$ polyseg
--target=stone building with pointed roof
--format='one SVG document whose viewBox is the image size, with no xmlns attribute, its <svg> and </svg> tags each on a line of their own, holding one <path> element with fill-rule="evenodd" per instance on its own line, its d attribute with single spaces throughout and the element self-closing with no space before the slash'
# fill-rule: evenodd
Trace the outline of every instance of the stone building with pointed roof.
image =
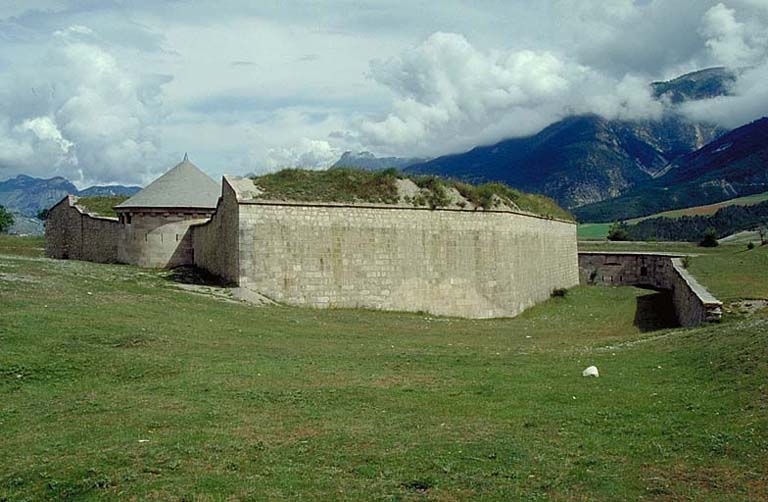
<svg viewBox="0 0 768 502">
<path fill-rule="evenodd" d="M 193 251 L 191 226 L 208 220 L 215 211 L 220 192 L 219 185 L 191 162 L 186 154 L 181 162 L 132 197 L 115 207 L 122 228 L 119 239 L 117 260 L 122 263 L 132 264 L 148 268 L 167 268 L 193 263 Z"/>
<path fill-rule="evenodd" d="M 220 193 L 220 186 L 193 164 L 185 153 L 184 160 L 130 198 L 114 208 L 118 218 L 106 218 L 90 214 L 77 204 L 77 198 L 69 195 L 51 209 L 46 229 L 46 248 L 48 256 L 56 258 L 84 259 L 93 261 L 126 263 L 148 268 L 168 268 L 193 264 L 192 226 L 209 220 L 216 208 Z"/>
</svg>

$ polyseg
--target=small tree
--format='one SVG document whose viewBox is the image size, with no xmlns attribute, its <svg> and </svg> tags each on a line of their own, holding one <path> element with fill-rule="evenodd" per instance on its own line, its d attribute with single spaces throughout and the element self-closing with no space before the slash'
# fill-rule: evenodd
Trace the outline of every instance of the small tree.
<svg viewBox="0 0 768 502">
<path fill-rule="evenodd" d="M 14 221 L 13 215 L 2 206 L 0 204 L 0 233 L 7 233 L 12 225 L 13 225 Z"/>
<path fill-rule="evenodd" d="M 628 227 L 626 223 L 622 222 L 614 222 L 609 229 L 608 233 L 607 238 L 612 241 L 625 241 L 629 240 Z"/>
<path fill-rule="evenodd" d="M 767 245 L 768 243 L 768 225 L 761 225 L 758 229 L 758 233 L 760 237 L 761 245 Z"/>
<path fill-rule="evenodd" d="M 713 228 L 708 228 L 705 232 L 702 240 L 699 244 L 699 246 L 704 247 L 717 247 L 719 244 L 717 237 L 717 231 Z"/>
</svg>

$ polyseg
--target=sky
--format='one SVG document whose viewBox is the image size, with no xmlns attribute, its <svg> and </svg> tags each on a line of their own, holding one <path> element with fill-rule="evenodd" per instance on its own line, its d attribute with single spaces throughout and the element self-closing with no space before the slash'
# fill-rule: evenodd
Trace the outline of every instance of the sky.
<svg viewBox="0 0 768 502">
<path fill-rule="evenodd" d="M 100 0 L 0 0 L 0 180 L 21 174 L 42 177 L 65 176 L 81 188 L 97 183 L 145 184 L 180 161 L 184 154 L 213 177 L 269 172 L 284 167 L 325 168 L 347 151 L 369 151 L 382 156 L 433 157 L 536 132 L 567 115 L 587 113 L 628 120 L 653 119 L 672 105 L 653 99 L 646 84 L 710 66 L 724 66 L 741 70 L 731 96 L 683 105 L 680 114 L 733 128 L 768 114 L 768 0 L 476 0 L 472 1 L 370 0 L 218 0 L 214 1 Z"/>
</svg>

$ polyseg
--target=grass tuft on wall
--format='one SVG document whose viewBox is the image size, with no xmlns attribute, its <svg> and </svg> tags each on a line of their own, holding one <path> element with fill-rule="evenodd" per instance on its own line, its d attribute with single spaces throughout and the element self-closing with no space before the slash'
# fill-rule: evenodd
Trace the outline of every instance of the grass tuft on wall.
<svg viewBox="0 0 768 502">
<path fill-rule="evenodd" d="M 94 196 L 90 197 L 79 197 L 76 204 L 88 212 L 96 215 L 110 217 L 116 217 L 116 213 L 113 208 L 117 205 L 130 198 L 126 196 Z"/>
</svg>

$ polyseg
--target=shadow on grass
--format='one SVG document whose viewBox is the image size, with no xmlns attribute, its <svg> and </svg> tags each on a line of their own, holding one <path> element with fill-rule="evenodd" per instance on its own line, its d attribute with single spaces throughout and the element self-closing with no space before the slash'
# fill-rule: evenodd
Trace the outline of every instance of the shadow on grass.
<svg viewBox="0 0 768 502">
<path fill-rule="evenodd" d="M 176 283 L 194 285 L 214 287 L 227 287 L 232 285 L 226 281 L 219 277 L 204 270 L 191 266 L 180 266 L 167 271 L 164 275 L 165 279 Z"/>
<path fill-rule="evenodd" d="M 641 332 L 648 332 L 666 329 L 670 328 L 679 327 L 679 323 L 677 319 L 673 303 L 672 291 L 664 291 L 648 290 L 648 294 L 637 297 L 637 305 L 633 324 L 639 328 Z"/>
</svg>

